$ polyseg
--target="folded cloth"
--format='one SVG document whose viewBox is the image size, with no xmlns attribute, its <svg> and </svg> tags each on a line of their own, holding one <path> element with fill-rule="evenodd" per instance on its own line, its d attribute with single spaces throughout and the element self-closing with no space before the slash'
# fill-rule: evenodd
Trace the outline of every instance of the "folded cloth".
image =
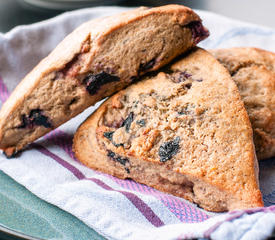
<svg viewBox="0 0 275 240">
<path fill-rule="evenodd" d="M 215 214 L 202 210 L 186 200 L 162 193 L 149 187 L 127 180 L 123 180 L 88 169 L 75 159 L 71 149 L 73 133 L 82 121 L 98 107 L 96 106 L 90 108 L 83 113 L 29 146 L 18 158 L 7 159 L 1 154 L 0 159 L 0 169 L 39 197 L 74 215 L 108 239 L 176 239 L 195 238 L 232 239 L 264 239 L 271 235 L 275 225 L 275 159 L 268 160 L 260 163 L 260 183 L 264 198 L 265 208 L 237 211 L 221 214 Z M 69 12 L 43 22 L 27 26 L 20 26 L 5 34 L 0 34 L 0 99 L 2 104 L 25 74 L 29 71 L 44 57 L 70 32 L 80 24 L 89 19 L 113 14 L 128 9 L 115 7 L 99 7 Z M 205 48 L 217 48 L 239 46 L 253 46 L 275 51 L 275 30 L 233 20 L 206 11 L 197 11 L 211 32 L 211 36 L 200 45 Z"/>
</svg>

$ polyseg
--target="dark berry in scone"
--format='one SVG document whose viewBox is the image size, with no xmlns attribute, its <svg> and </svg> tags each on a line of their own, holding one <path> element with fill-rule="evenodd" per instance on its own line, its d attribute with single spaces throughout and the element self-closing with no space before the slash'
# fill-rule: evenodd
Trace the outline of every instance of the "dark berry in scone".
<svg viewBox="0 0 275 240">
<path fill-rule="evenodd" d="M 23 80 L 17 87 L 4 105 L 0 113 L 0 148 L 4 150 L 7 155 L 11 155 L 33 141 L 72 118 L 88 107 L 139 79 L 139 77 L 147 72 L 156 70 L 189 49 L 208 36 L 208 31 L 203 26 L 199 17 L 189 8 L 179 5 L 169 5 L 150 9 L 141 8 L 109 17 L 93 20 L 82 25 L 64 39 L 49 56 L 42 60 Z M 39 109 L 39 116 L 30 116 Z"/>
<path fill-rule="evenodd" d="M 261 194 L 258 185 L 258 167 L 254 150 L 252 130 L 247 113 L 241 100 L 237 87 L 225 68 L 210 54 L 200 48 L 195 50 L 172 65 L 169 69 L 147 78 L 117 93 L 102 104 L 79 128 L 75 134 L 73 148 L 77 158 L 87 166 L 121 178 L 130 178 L 136 181 L 192 201 L 207 210 L 214 211 L 222 211 L 263 206 Z"/>
<path fill-rule="evenodd" d="M 238 88 L 251 122 L 254 134 L 254 141 L 258 160 L 266 159 L 275 156 L 275 54 L 261 49 L 253 48 L 231 48 L 229 49 L 225 49 L 211 50 L 212 53 L 229 71 Z"/>
</svg>

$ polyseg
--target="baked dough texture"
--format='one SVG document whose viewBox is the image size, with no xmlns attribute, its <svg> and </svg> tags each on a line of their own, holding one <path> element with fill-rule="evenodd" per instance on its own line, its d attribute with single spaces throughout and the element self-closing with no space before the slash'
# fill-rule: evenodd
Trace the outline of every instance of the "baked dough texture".
<svg viewBox="0 0 275 240">
<path fill-rule="evenodd" d="M 206 210 L 219 212 L 223 211 L 264 206 L 258 184 L 258 165 L 255 154 L 251 124 L 236 85 L 225 68 L 210 54 L 203 49 L 195 48 L 192 52 L 158 73 L 145 77 L 142 81 L 132 85 L 114 95 L 103 103 L 78 129 L 74 138 L 73 148 L 76 156 L 81 162 L 89 167 L 115 176 L 124 179 L 129 178 L 168 193 L 190 200 Z"/>
<path fill-rule="evenodd" d="M 169 5 L 150 9 L 144 7 L 113 16 L 90 21 L 82 25 L 64 39 L 49 56 L 42 60 L 20 83 L 3 106 L 0 113 L 0 148 L 4 150 L 7 156 L 11 156 L 38 138 L 67 121 L 98 101 L 134 82 L 142 75 L 147 72 L 156 70 L 189 49 L 208 36 L 208 30 L 204 28 L 199 17 L 189 8 L 179 5 Z"/>
<path fill-rule="evenodd" d="M 231 48 L 227 49 L 220 49 L 211 51 L 214 56 L 227 68 L 230 73 L 232 78 L 236 83 L 248 114 L 251 122 L 254 134 L 254 141 L 258 160 L 266 159 L 275 156 L 275 54 L 261 49 L 253 48 Z"/>
</svg>

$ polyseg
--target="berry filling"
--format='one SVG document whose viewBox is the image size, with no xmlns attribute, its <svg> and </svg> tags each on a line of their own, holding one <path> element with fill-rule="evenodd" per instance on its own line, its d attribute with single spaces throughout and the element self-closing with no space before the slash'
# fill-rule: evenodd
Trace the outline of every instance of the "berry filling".
<svg viewBox="0 0 275 240">
<path fill-rule="evenodd" d="M 178 83 L 179 83 L 183 82 L 192 77 L 193 76 L 185 71 L 181 72 L 179 71 L 177 71 L 171 74 L 170 75 L 170 76 L 173 81 L 173 82 Z"/>
<path fill-rule="evenodd" d="M 150 62 L 145 63 L 141 63 L 138 70 L 138 73 L 144 72 L 148 71 L 148 70 L 153 68 L 156 62 L 156 58 L 154 58 L 149 61 Z"/>
<path fill-rule="evenodd" d="M 21 118 L 22 118 L 22 124 L 17 128 L 30 128 L 30 129 L 35 127 L 36 126 L 43 126 L 46 128 L 51 128 L 52 126 L 52 125 L 49 120 L 48 117 L 43 114 L 42 110 L 38 109 L 33 109 L 32 111 L 31 109 L 29 116 L 26 116 L 24 113 Z"/>
<path fill-rule="evenodd" d="M 107 84 L 111 82 L 116 82 L 120 80 L 120 78 L 114 75 L 112 75 L 103 71 L 97 74 L 90 74 L 84 78 L 83 82 L 84 82 L 86 86 L 86 90 L 88 91 L 90 95 L 93 95 L 97 93 L 101 86 Z"/>
<path fill-rule="evenodd" d="M 113 137 L 114 131 L 110 131 L 112 132 L 104 132 L 103 135 L 104 137 L 108 139 L 108 140 L 112 142 L 112 143 L 115 147 L 124 146 L 124 145 L 125 144 L 121 143 L 118 144 L 113 141 Z"/>
<path fill-rule="evenodd" d="M 176 137 L 174 140 L 167 142 L 164 143 L 160 146 L 159 151 L 160 162 L 165 162 L 169 160 L 177 153 L 179 149 L 179 145 L 180 137 Z"/>
<path fill-rule="evenodd" d="M 110 150 L 107 150 L 108 153 L 107 154 L 108 157 L 113 160 L 119 163 L 124 166 L 126 166 L 126 164 L 130 164 L 130 162 L 128 158 L 124 158 L 120 156 L 115 154 L 115 153 Z M 130 172 L 129 168 L 125 167 L 126 172 L 129 173 L 130 173 Z"/>
<path fill-rule="evenodd" d="M 187 27 L 191 30 L 193 39 L 194 39 L 194 43 L 196 44 L 203 40 L 209 36 L 209 31 L 202 25 L 201 21 L 193 21 L 195 22 L 191 22 L 187 25 L 185 26 Z"/>
<path fill-rule="evenodd" d="M 137 120 L 136 122 L 139 126 L 144 127 L 146 124 L 145 119 L 140 119 L 142 120 Z"/>
<path fill-rule="evenodd" d="M 134 116 L 133 112 L 130 112 L 130 113 L 126 119 L 124 121 L 122 125 L 123 128 L 125 125 L 126 133 L 127 131 L 128 133 L 131 126 L 132 121 L 133 123 Z"/>
</svg>

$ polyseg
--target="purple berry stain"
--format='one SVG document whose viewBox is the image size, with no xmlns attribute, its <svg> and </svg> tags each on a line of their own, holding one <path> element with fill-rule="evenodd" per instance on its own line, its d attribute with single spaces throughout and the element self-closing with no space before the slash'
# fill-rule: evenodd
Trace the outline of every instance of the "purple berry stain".
<svg viewBox="0 0 275 240">
<path fill-rule="evenodd" d="M 203 26 L 201 21 L 194 21 L 185 26 L 187 27 L 191 30 L 193 39 L 194 39 L 194 43 L 196 44 L 203 40 L 209 36 L 209 31 Z"/>
<path fill-rule="evenodd" d="M 24 113 L 22 116 L 22 124 L 17 128 L 34 128 L 34 126 L 43 126 L 46 128 L 52 128 L 52 125 L 49 120 L 47 116 L 44 115 L 42 110 L 38 109 L 33 109 L 32 111 L 31 109 L 29 116 L 26 116 Z"/>
<path fill-rule="evenodd" d="M 185 71 L 181 72 L 182 71 L 177 71 L 172 74 L 172 78 L 173 82 L 178 83 L 179 83 L 183 82 L 192 77 L 193 76 Z"/>
<path fill-rule="evenodd" d="M 134 117 L 134 113 L 132 112 L 130 112 L 130 113 L 126 119 L 124 121 L 122 125 L 123 128 L 125 125 L 126 132 L 129 132 L 131 125 L 131 124 L 133 121 Z"/>
<path fill-rule="evenodd" d="M 115 147 L 124 146 L 124 144 L 122 143 L 118 143 L 120 144 L 115 143 L 112 138 L 113 138 L 114 131 L 109 131 L 111 132 L 105 132 L 104 131 L 103 136 L 109 140 L 110 142 L 111 140 L 111 142 Z"/>
<path fill-rule="evenodd" d="M 140 64 L 138 72 L 140 73 L 145 72 L 153 68 L 156 62 L 156 58 L 154 58 L 149 61 L 145 63 L 142 63 Z"/>
<path fill-rule="evenodd" d="M 108 157 L 114 161 L 115 161 L 121 164 L 121 165 L 125 166 L 125 171 L 128 173 L 130 173 L 130 171 L 128 167 L 126 167 L 126 164 L 130 164 L 130 162 L 128 158 L 124 158 L 116 154 L 110 150 L 107 150 L 107 157 Z"/>
<path fill-rule="evenodd" d="M 160 146 L 159 151 L 158 153 L 160 158 L 160 162 L 165 162 L 169 160 L 178 152 L 179 148 L 180 137 L 176 137 L 174 140 L 167 142 L 164 143 Z"/>
<path fill-rule="evenodd" d="M 83 81 L 86 86 L 86 90 L 88 91 L 90 95 L 93 95 L 97 93 L 101 86 L 107 84 L 111 82 L 115 82 L 120 81 L 120 78 L 118 76 L 112 75 L 103 71 L 97 74 L 89 74 L 85 77 Z"/>
<path fill-rule="evenodd" d="M 113 138 L 114 131 L 110 131 L 112 132 L 104 132 L 103 135 L 104 137 L 111 141 L 112 141 L 112 136 Z"/>
<path fill-rule="evenodd" d="M 192 87 L 192 83 L 187 83 L 185 86 L 185 88 L 190 89 Z"/>
<path fill-rule="evenodd" d="M 139 126 L 143 127 L 147 124 L 146 123 L 145 119 L 140 119 L 142 120 L 137 120 L 136 122 Z"/>
</svg>

